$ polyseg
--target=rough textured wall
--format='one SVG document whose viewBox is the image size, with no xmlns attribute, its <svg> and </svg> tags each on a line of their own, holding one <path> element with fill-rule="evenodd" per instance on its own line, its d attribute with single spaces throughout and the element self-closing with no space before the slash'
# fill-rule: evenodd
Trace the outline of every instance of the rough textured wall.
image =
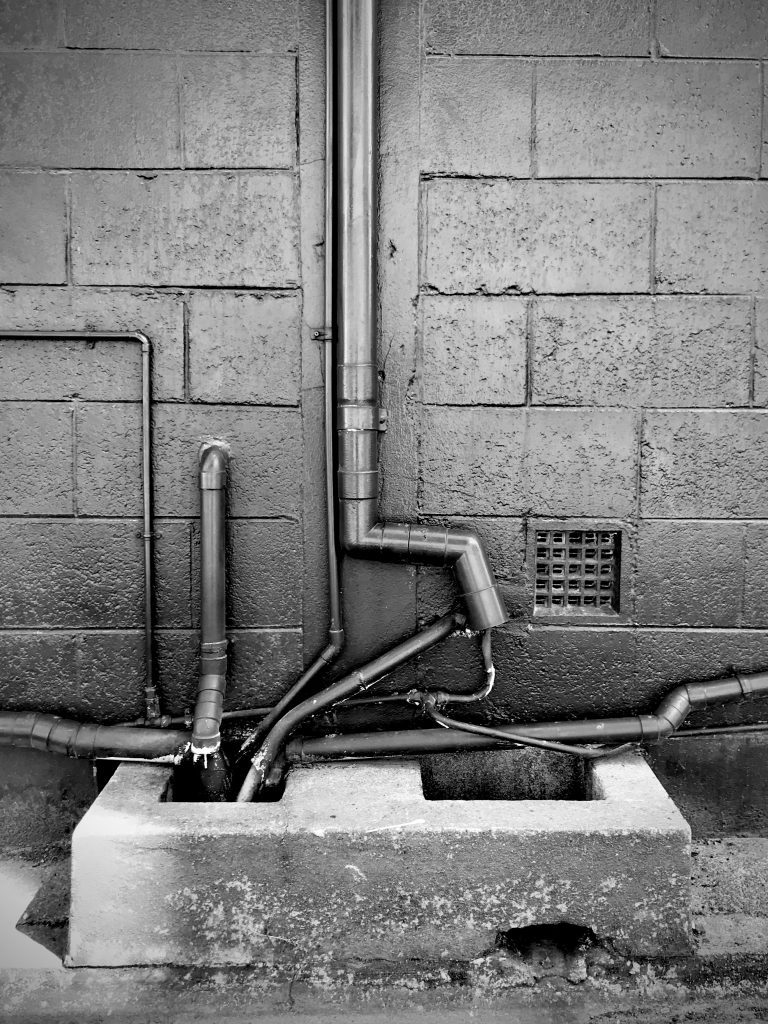
<svg viewBox="0 0 768 1024">
<path fill-rule="evenodd" d="M 199 621 L 197 451 L 203 439 L 224 438 L 231 446 L 229 622 L 231 637 L 230 707 L 274 700 L 300 670 L 304 659 L 304 587 L 309 587 L 312 651 L 324 624 L 313 605 L 322 600 L 322 521 L 312 486 L 303 481 L 307 438 L 318 434 L 320 359 L 309 329 L 322 319 L 323 2 L 276 0 L 216 4 L 187 0 L 161 4 L 118 0 L 10 0 L 0 6 L 0 231 L 0 329 L 145 331 L 153 343 L 153 466 L 156 516 L 158 682 L 165 711 L 180 713 L 194 701 Z M 1 341 L 0 427 L 4 454 L 0 468 L 0 707 L 54 711 L 86 719 L 115 720 L 142 712 L 143 579 L 141 530 L 140 355 L 137 345 Z M 303 501 L 315 510 L 306 531 L 306 558 Z"/>
<path fill-rule="evenodd" d="M 768 560 L 768 422 L 765 357 L 768 266 L 768 188 L 763 154 L 764 58 L 768 56 L 768 20 L 760 0 L 622 0 L 594 3 L 406 1 L 382 5 L 382 353 L 391 426 L 384 442 L 384 495 L 387 514 L 473 523 L 485 537 L 515 616 L 497 635 L 497 711 L 518 718 L 648 710 L 677 681 L 768 667 L 768 614 L 765 601 Z M 610 520 L 623 530 L 621 619 L 534 619 L 533 533 L 543 517 L 583 527 Z M 464 685 L 477 674 L 476 659 L 460 640 L 427 661 L 425 677 Z M 415 586 L 420 616 L 428 619 L 452 596 L 440 575 L 419 570 Z M 723 717 L 736 720 L 746 711 L 732 707 Z"/>
<path fill-rule="evenodd" d="M 381 0 L 381 379 L 391 423 L 382 443 L 383 511 L 390 518 L 474 524 L 485 537 L 514 615 L 497 635 L 497 711 L 518 718 L 646 710 L 676 681 L 768 666 L 768 619 L 764 600 L 768 547 L 763 451 L 768 441 L 764 302 L 768 205 L 761 173 L 767 18 L 759 2 L 521 2 Z M 321 358 L 311 330 L 322 325 L 323 191 L 323 0 L 244 2 L 75 0 L 13 0 L 0 6 L 0 229 L 0 334 L 3 328 L 145 330 L 153 340 L 159 683 L 166 710 L 181 711 L 194 697 L 198 610 L 195 470 L 199 441 L 222 436 L 233 446 L 230 539 L 231 706 L 271 701 L 321 645 L 325 627 Z M 115 720 L 140 711 L 143 682 L 137 352 L 127 346 L 4 342 L 0 415 L 7 459 L 0 468 L 2 587 L 0 594 L 1 705 Z M 532 624 L 533 586 L 527 541 L 539 518 L 616 523 L 625 531 L 622 620 L 604 624 Z M 387 645 L 453 602 L 455 589 L 442 573 L 348 561 L 344 574 L 350 664 Z M 478 679 L 474 644 L 458 638 L 399 677 L 461 686 Z"/>
</svg>

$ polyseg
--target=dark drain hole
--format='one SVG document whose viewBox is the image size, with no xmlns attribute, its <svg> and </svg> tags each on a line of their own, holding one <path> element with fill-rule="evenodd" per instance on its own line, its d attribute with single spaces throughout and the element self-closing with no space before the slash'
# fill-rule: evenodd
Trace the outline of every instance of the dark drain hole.
<svg viewBox="0 0 768 1024">
<path fill-rule="evenodd" d="M 528 961 L 538 962 L 578 955 L 597 943 L 597 939 L 593 931 L 589 928 L 566 922 L 553 924 L 539 924 L 499 931 L 496 935 L 496 947 L 513 952 Z"/>
</svg>

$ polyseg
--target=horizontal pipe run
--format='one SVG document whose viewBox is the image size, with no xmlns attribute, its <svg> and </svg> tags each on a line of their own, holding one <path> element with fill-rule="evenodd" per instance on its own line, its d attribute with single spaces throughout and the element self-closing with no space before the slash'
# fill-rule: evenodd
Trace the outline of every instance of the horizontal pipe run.
<svg viewBox="0 0 768 1024">
<path fill-rule="evenodd" d="M 0 713 L 0 746 L 22 747 L 62 754 L 74 758 L 121 757 L 155 758 L 176 753 L 189 742 L 189 733 L 179 731 L 116 725 L 112 726 L 83 723 L 47 714 L 20 712 Z"/>
<path fill-rule="evenodd" d="M 255 755 L 250 769 L 238 796 L 238 802 L 249 802 L 264 784 L 288 737 L 305 719 L 352 694 L 371 685 L 395 669 L 436 644 L 464 625 L 465 618 L 457 613 L 450 613 L 367 664 L 332 684 L 324 690 L 291 709 L 276 723 Z"/>
<path fill-rule="evenodd" d="M 570 722 L 566 721 L 494 726 L 498 732 L 510 734 L 509 744 L 514 744 L 514 735 L 563 743 L 588 743 L 611 744 L 633 741 L 645 742 L 663 739 L 671 735 L 682 723 L 693 708 L 729 702 L 749 696 L 768 695 L 768 672 L 739 675 L 715 681 L 679 685 L 664 698 L 656 714 Z M 349 757 L 371 757 L 426 753 L 441 753 L 471 749 L 480 750 L 505 748 L 505 740 L 444 728 L 430 728 L 376 733 L 361 733 L 311 738 L 301 737 L 291 741 L 286 748 L 286 758 L 292 762 Z"/>
</svg>

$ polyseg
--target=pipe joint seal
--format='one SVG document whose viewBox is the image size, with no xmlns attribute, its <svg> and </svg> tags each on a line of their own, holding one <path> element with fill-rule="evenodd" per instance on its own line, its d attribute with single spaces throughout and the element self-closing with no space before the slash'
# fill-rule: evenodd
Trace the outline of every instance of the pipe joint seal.
<svg viewBox="0 0 768 1024">
<path fill-rule="evenodd" d="M 338 414 L 338 430 L 363 430 L 380 431 L 382 422 L 382 411 L 377 405 L 365 404 L 345 405 L 339 405 Z"/>
</svg>

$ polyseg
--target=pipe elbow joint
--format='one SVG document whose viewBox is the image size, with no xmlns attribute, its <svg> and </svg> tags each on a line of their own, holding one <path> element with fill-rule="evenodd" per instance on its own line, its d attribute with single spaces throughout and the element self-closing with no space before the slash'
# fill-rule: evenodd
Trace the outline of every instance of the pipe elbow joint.
<svg viewBox="0 0 768 1024">
<path fill-rule="evenodd" d="M 688 716 L 692 708 L 692 704 L 687 686 L 681 685 L 671 691 L 664 699 L 656 712 L 656 717 L 659 721 L 660 730 L 663 736 L 669 735 L 678 729 Z"/>
<path fill-rule="evenodd" d="M 199 453 L 199 472 L 200 480 L 199 485 L 201 490 L 222 490 L 226 487 L 230 453 L 229 445 L 222 441 L 212 441 L 202 443 Z"/>
<path fill-rule="evenodd" d="M 484 545 L 479 536 L 471 531 L 461 530 L 454 531 L 448 530 L 446 549 L 449 560 L 453 560 L 453 566 L 467 610 L 470 627 L 477 630 L 484 630 L 504 624 L 509 617 Z"/>
</svg>

